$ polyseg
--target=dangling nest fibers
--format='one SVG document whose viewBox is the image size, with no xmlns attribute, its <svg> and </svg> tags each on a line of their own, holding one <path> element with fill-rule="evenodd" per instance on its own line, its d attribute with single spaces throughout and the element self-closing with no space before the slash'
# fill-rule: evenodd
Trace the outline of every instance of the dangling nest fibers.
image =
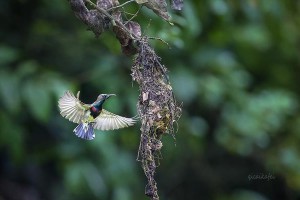
<svg viewBox="0 0 300 200">
<path fill-rule="evenodd" d="M 159 198 L 157 190 L 156 182 L 154 178 L 155 170 L 157 166 L 157 159 L 159 156 L 160 150 L 162 147 L 161 136 L 164 134 L 171 134 L 174 138 L 174 123 L 179 119 L 181 112 L 181 108 L 177 106 L 167 74 L 167 70 L 165 66 L 160 63 L 160 58 L 155 53 L 148 43 L 147 38 L 142 38 L 138 44 L 138 54 L 134 59 L 134 64 L 132 68 L 132 77 L 139 85 L 140 93 L 137 105 L 138 113 L 141 119 L 142 126 L 141 127 L 141 137 L 138 155 L 138 160 L 141 161 L 144 172 L 148 180 L 148 183 L 144 193 L 154 200 L 158 200 Z"/>
</svg>

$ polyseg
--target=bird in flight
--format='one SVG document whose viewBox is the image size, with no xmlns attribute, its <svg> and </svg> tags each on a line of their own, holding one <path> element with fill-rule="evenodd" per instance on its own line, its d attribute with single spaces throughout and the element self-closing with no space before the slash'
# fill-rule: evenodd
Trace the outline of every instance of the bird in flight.
<svg viewBox="0 0 300 200">
<path fill-rule="evenodd" d="M 122 128 L 134 125 L 136 119 L 123 117 L 112 113 L 102 108 L 103 104 L 108 98 L 112 96 L 117 96 L 114 94 L 100 94 L 97 98 L 95 102 L 91 104 L 85 104 L 79 100 L 80 91 L 78 92 L 76 98 L 73 93 L 67 90 L 62 97 L 58 100 L 58 106 L 60 110 L 60 114 L 64 117 L 70 121 L 79 124 L 73 131 L 75 135 L 83 139 L 90 140 L 94 139 L 95 137 L 94 129 L 103 130 L 101 131 L 109 130 L 113 130 Z"/>
</svg>

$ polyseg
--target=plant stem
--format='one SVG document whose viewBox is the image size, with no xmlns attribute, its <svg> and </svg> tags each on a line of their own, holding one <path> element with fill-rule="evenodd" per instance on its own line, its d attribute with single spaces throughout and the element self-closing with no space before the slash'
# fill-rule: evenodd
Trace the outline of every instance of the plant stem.
<svg viewBox="0 0 300 200">
<path fill-rule="evenodd" d="M 107 9 L 107 11 L 108 11 L 122 7 L 129 3 L 136 1 L 134 0 L 130 0 L 120 5 L 113 7 Z"/>
</svg>

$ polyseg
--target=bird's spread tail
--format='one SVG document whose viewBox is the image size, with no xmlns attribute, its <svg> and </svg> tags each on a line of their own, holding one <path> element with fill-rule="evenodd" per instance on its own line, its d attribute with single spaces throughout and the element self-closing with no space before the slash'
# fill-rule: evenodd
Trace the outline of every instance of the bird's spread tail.
<svg viewBox="0 0 300 200">
<path fill-rule="evenodd" d="M 81 123 L 72 131 L 76 134 L 75 135 L 83 139 L 90 140 L 94 139 L 95 137 L 95 135 L 93 125 L 92 123 Z"/>
</svg>

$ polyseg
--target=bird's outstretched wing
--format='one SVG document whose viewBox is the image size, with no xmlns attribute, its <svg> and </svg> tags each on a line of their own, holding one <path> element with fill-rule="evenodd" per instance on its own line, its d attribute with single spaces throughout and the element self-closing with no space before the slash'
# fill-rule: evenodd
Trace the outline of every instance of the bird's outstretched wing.
<svg viewBox="0 0 300 200">
<path fill-rule="evenodd" d="M 63 96 L 59 99 L 58 104 L 60 110 L 60 114 L 64 117 L 71 121 L 75 123 L 80 123 L 83 118 L 84 118 L 85 112 L 89 107 L 89 105 L 87 104 L 82 103 L 79 99 L 80 90 L 77 94 L 77 97 L 75 97 L 73 93 L 69 91 L 66 91 Z"/>
<path fill-rule="evenodd" d="M 95 117 L 95 123 L 94 128 L 100 130 L 104 131 L 105 130 L 111 130 L 118 129 L 134 125 L 134 124 L 136 121 L 135 119 L 123 117 L 112 113 L 104 109 L 103 108 L 100 114 L 96 119 Z"/>
</svg>

